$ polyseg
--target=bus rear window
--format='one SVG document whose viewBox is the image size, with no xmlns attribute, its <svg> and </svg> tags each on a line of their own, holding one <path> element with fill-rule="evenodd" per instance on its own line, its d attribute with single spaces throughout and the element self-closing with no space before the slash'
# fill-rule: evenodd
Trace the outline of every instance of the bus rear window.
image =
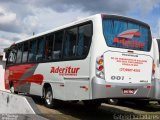
<svg viewBox="0 0 160 120">
<path fill-rule="evenodd" d="M 150 31 L 149 27 L 136 23 L 125 20 L 111 19 L 103 19 L 103 31 L 105 39 L 106 42 L 109 47 L 123 48 L 128 49 L 138 50 L 145 51 L 149 51 L 151 46 L 151 41 L 150 36 L 151 38 Z"/>
</svg>

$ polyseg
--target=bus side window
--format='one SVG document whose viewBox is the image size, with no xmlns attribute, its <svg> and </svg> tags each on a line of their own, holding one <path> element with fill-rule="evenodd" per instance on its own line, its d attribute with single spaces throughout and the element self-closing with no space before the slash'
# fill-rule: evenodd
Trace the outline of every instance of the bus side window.
<svg viewBox="0 0 160 120">
<path fill-rule="evenodd" d="M 55 33 L 55 40 L 54 45 L 54 49 L 52 53 L 52 56 L 54 60 L 59 59 L 61 58 L 62 54 L 62 43 L 63 39 L 64 31 L 59 31 Z"/>
<path fill-rule="evenodd" d="M 16 63 L 21 63 L 22 57 L 22 44 L 18 44 L 17 50 L 18 48 L 17 55 Z"/>
<path fill-rule="evenodd" d="M 78 40 L 76 50 L 76 56 L 82 57 L 83 55 L 83 57 L 86 56 L 90 47 L 90 43 L 92 38 L 92 24 L 87 24 L 79 27 L 78 36 Z"/>
<path fill-rule="evenodd" d="M 22 59 L 22 63 L 26 63 L 27 62 L 28 52 L 28 45 L 29 47 L 28 42 L 24 42 L 23 47 L 23 52 Z"/>
<path fill-rule="evenodd" d="M 45 56 L 44 57 L 46 61 L 53 59 L 52 58 L 52 54 L 53 44 L 54 38 L 54 34 L 53 34 L 51 35 L 50 35 L 46 37 L 45 50 Z"/>
<path fill-rule="evenodd" d="M 67 29 L 65 35 L 64 46 L 63 50 L 63 54 L 64 58 L 69 58 L 75 56 L 75 49 L 77 37 L 77 31 L 78 31 L 77 27 L 75 28 Z"/>
<path fill-rule="evenodd" d="M 17 50 L 16 46 L 12 47 L 9 51 L 9 53 L 7 57 L 8 60 L 6 61 L 8 61 L 7 64 L 8 65 L 14 64 L 16 62 Z"/>
<path fill-rule="evenodd" d="M 34 41 L 30 41 L 29 53 L 28 58 L 28 62 L 35 62 L 36 58 L 36 50 L 37 44 L 36 46 L 37 42 L 36 40 L 32 40 Z"/>
<path fill-rule="evenodd" d="M 42 37 L 43 38 L 39 38 L 37 41 L 38 43 L 37 44 L 37 48 L 36 61 L 38 62 L 43 60 L 44 54 L 45 43 L 45 39 Z"/>
</svg>

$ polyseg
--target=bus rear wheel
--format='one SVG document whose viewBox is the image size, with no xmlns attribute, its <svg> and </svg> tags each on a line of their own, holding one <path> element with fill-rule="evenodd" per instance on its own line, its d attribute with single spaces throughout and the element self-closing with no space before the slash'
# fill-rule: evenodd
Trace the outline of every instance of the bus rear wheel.
<svg viewBox="0 0 160 120">
<path fill-rule="evenodd" d="M 149 105 L 149 100 L 136 100 L 135 103 L 140 106 L 144 106 Z"/>
<path fill-rule="evenodd" d="M 97 100 L 84 100 L 83 102 L 86 108 L 87 107 L 89 109 L 96 109 L 101 106 L 101 101 Z"/>
<path fill-rule="evenodd" d="M 107 102 L 112 105 L 117 105 L 121 102 L 117 99 L 108 99 Z"/>
</svg>

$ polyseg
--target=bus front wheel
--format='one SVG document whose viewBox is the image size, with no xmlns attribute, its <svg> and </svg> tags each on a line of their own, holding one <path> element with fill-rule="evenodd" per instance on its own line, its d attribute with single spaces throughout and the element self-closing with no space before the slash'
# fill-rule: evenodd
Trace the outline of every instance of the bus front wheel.
<svg viewBox="0 0 160 120">
<path fill-rule="evenodd" d="M 50 87 L 46 89 L 45 94 L 45 98 L 44 96 L 45 100 L 45 105 L 49 108 L 53 108 L 54 106 L 54 102 L 53 98 L 52 89 Z"/>
<path fill-rule="evenodd" d="M 10 92 L 16 94 L 18 94 L 18 91 L 15 91 L 14 85 L 12 80 L 10 83 Z"/>
<path fill-rule="evenodd" d="M 13 81 L 11 81 L 9 85 L 10 85 L 10 91 L 11 93 L 15 93 L 15 91 Z"/>
<path fill-rule="evenodd" d="M 12 93 L 16 92 L 14 90 L 14 86 L 10 86 L 10 92 Z"/>
</svg>

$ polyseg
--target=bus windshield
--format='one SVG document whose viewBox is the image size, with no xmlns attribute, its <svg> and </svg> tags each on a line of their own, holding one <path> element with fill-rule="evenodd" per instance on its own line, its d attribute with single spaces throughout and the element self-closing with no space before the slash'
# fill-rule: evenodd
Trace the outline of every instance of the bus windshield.
<svg viewBox="0 0 160 120">
<path fill-rule="evenodd" d="M 115 19 L 108 18 L 104 18 L 103 21 L 103 31 L 105 39 L 106 42 L 109 47 L 123 48 L 128 49 L 138 50 L 145 51 L 149 51 L 151 46 L 151 40 L 150 29 L 149 27 L 137 22 L 129 21 L 127 19 L 125 20 L 119 19 L 113 18 Z"/>
</svg>

